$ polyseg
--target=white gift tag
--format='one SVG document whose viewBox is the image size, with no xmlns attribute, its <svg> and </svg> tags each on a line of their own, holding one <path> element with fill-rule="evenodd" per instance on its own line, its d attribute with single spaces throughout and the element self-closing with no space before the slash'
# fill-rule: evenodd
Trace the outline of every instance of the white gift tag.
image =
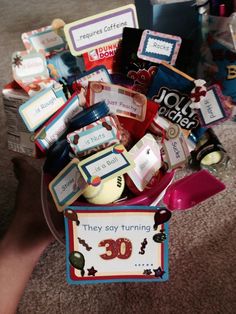
<svg viewBox="0 0 236 314">
<path fill-rule="evenodd" d="M 52 87 L 48 88 L 37 94 L 31 98 L 26 102 L 19 107 L 19 112 L 27 127 L 29 131 L 35 131 L 39 127 L 52 115 L 66 102 L 66 98 L 60 84 L 56 84 Z"/>
<path fill-rule="evenodd" d="M 165 153 L 166 160 L 170 169 L 172 169 L 176 168 L 185 164 L 189 155 L 189 152 L 187 144 L 185 139 L 182 133 L 180 133 L 180 136 L 173 139 L 167 140 L 165 140 L 163 144 L 163 148 Z"/>
<path fill-rule="evenodd" d="M 134 159 L 135 164 L 135 168 L 128 172 L 129 176 L 139 191 L 143 191 L 155 173 L 160 169 L 161 165 L 161 159 L 160 148 L 154 137 L 150 134 L 146 134 L 129 152 L 130 156 Z"/>
<path fill-rule="evenodd" d="M 116 115 L 121 116 L 140 121 L 144 121 L 146 114 L 147 104 L 147 100 L 146 96 L 142 94 L 123 87 L 118 85 L 99 82 L 90 82 L 88 92 L 89 101 L 90 105 L 94 104 L 101 101 L 105 101 L 109 108 L 111 113 Z"/>
<path fill-rule="evenodd" d="M 79 160 L 75 158 L 59 173 L 49 185 L 49 189 L 51 193 L 58 210 L 58 211 L 62 211 L 68 206 L 74 202 L 83 192 L 87 185 L 80 172 L 78 166 Z"/>
<path fill-rule="evenodd" d="M 88 51 L 90 51 L 95 48 L 102 46 L 106 43 L 113 42 L 117 40 L 122 38 L 123 28 L 126 27 L 133 27 L 137 29 L 138 25 L 135 5 L 131 4 L 112 10 L 108 11 L 83 19 L 67 24 L 66 24 L 64 28 L 65 34 L 71 53 L 76 56 Z"/>
<path fill-rule="evenodd" d="M 212 86 L 208 88 L 205 98 L 201 101 L 201 105 L 199 110 L 198 111 L 200 119 L 201 125 L 204 127 L 208 127 L 215 124 L 219 123 L 228 118 L 228 113 L 226 109 L 224 104 L 225 102 L 224 97 L 220 89 L 217 85 L 212 85 Z"/>
</svg>

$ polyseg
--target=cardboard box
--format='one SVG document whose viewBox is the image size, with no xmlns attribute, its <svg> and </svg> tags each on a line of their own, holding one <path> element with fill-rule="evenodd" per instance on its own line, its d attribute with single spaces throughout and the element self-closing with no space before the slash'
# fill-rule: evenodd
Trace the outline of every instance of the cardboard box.
<svg viewBox="0 0 236 314">
<path fill-rule="evenodd" d="M 2 92 L 4 110 L 6 115 L 7 129 L 7 137 L 8 149 L 17 152 L 27 155 L 27 156 L 36 157 L 36 151 L 34 141 L 34 133 L 29 132 L 26 127 L 18 111 L 19 106 L 21 105 L 29 99 L 29 97 L 25 91 L 14 81 L 5 86 Z"/>
</svg>

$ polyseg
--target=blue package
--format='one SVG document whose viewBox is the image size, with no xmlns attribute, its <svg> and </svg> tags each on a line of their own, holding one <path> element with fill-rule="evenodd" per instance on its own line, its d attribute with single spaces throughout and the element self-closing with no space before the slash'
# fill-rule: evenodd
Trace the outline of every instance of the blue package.
<svg viewBox="0 0 236 314">
<path fill-rule="evenodd" d="M 68 77 L 67 82 L 68 87 L 71 93 L 75 92 L 78 87 L 81 86 L 86 89 L 87 89 L 90 80 L 91 81 L 101 81 L 107 83 L 112 83 L 110 75 L 107 69 L 104 65 L 100 65 L 95 67 L 88 71 L 86 71 L 82 73 L 77 73 L 76 75 L 72 75 Z"/>
<path fill-rule="evenodd" d="M 65 81 L 71 76 L 80 74 L 84 71 L 84 67 L 83 58 L 81 57 L 75 57 L 69 53 L 71 52 L 66 50 L 56 54 L 51 57 L 47 59 L 47 66 L 49 70 L 50 74 L 50 76 L 54 79 L 59 82 L 64 80 Z"/>
</svg>

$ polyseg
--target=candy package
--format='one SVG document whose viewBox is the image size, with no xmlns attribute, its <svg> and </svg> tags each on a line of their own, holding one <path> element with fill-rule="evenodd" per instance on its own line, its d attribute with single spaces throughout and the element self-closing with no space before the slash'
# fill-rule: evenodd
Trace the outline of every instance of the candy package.
<svg viewBox="0 0 236 314">
<path fill-rule="evenodd" d="M 154 77 L 151 85 L 148 91 L 147 96 L 159 104 L 160 106 L 158 113 L 159 115 L 164 117 L 174 123 L 176 123 L 182 128 L 188 131 L 198 126 L 199 120 L 197 115 L 190 106 L 192 101 L 190 99 L 190 94 L 195 85 L 192 78 L 188 76 L 184 73 L 169 65 L 165 63 L 159 66 L 157 72 Z"/>
<path fill-rule="evenodd" d="M 146 94 L 148 86 L 149 86 L 157 67 L 157 64 L 152 63 L 152 62 L 140 59 L 137 55 L 138 50 L 143 31 L 144 30 L 138 29 L 125 27 L 123 31 L 123 35 L 121 45 L 120 71 L 123 73 L 129 78 L 133 80 L 132 89 L 140 92 Z"/>
</svg>

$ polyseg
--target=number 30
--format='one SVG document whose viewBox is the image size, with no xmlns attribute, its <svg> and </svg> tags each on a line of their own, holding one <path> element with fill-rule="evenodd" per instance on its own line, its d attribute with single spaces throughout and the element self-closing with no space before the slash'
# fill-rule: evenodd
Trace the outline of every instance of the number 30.
<svg viewBox="0 0 236 314">
<path fill-rule="evenodd" d="M 101 254 L 100 257 L 106 260 L 117 258 L 123 259 L 127 259 L 131 256 L 132 250 L 132 244 L 130 240 L 125 238 L 118 238 L 117 240 L 107 239 L 102 241 L 97 245 L 100 247 L 104 247 L 106 248 L 106 252 L 105 254 Z"/>
</svg>

